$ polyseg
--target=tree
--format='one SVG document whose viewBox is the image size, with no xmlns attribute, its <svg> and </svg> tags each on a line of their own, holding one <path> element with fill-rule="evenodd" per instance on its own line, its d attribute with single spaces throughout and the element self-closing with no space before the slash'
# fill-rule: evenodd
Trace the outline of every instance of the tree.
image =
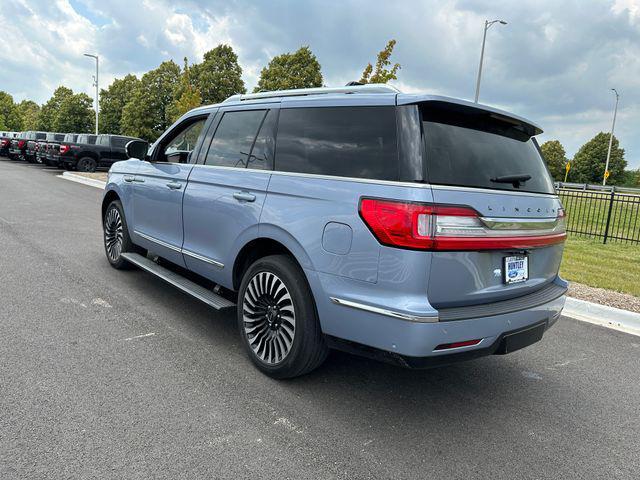
<svg viewBox="0 0 640 480">
<path fill-rule="evenodd" d="M 54 123 L 60 106 L 64 99 L 73 95 L 73 91 L 67 87 L 61 86 L 54 91 L 53 96 L 43 105 L 38 118 L 38 129 L 44 131 L 54 131 Z"/>
<path fill-rule="evenodd" d="M 0 130 L 7 130 L 14 131 L 20 129 L 20 120 L 18 112 L 12 96 L 4 91 L 0 91 Z"/>
<path fill-rule="evenodd" d="M 558 181 L 563 181 L 565 176 L 565 168 L 567 162 L 566 153 L 561 143 L 557 140 L 551 140 L 541 144 L 541 150 L 545 161 L 553 178 Z"/>
<path fill-rule="evenodd" d="M 92 108 L 92 99 L 85 93 L 80 93 L 65 97 L 60 104 L 52 126 L 53 131 L 64 133 L 86 133 L 95 131 L 95 112 Z"/>
<path fill-rule="evenodd" d="M 101 133 L 118 134 L 122 134 L 122 118 L 123 110 L 128 101 L 132 98 L 134 91 L 138 88 L 140 81 L 135 75 L 129 74 L 121 79 L 117 79 L 106 89 L 101 89 L 100 94 L 99 128 Z"/>
<path fill-rule="evenodd" d="M 173 95 L 180 78 L 180 68 L 174 61 L 165 61 L 157 68 L 148 72 L 142 76 L 140 83 L 134 91 L 131 98 L 124 107 L 122 115 L 122 130 L 127 135 L 136 136 L 153 142 L 172 124 L 170 110 L 174 100 Z"/>
<path fill-rule="evenodd" d="M 392 39 L 388 42 L 386 47 L 378 53 L 377 58 L 376 65 L 374 70 L 370 62 L 365 68 L 359 83 L 387 83 L 388 81 L 397 79 L 397 72 L 402 66 L 396 62 L 390 70 L 386 68 L 391 64 L 390 58 L 397 41 Z"/>
<path fill-rule="evenodd" d="M 571 170 L 569 174 L 573 181 L 588 183 L 601 183 L 603 178 L 605 167 L 610 134 L 601 132 L 592 139 L 583 145 L 578 151 L 574 157 Z M 610 175 L 606 183 L 616 185 L 623 180 L 624 173 L 627 163 L 624 157 L 624 149 L 619 148 L 619 142 L 614 134 L 609 166 Z"/>
<path fill-rule="evenodd" d="M 623 186 L 636 188 L 640 188 L 640 168 L 632 170 L 626 170 L 624 173 L 623 179 L 619 184 Z"/>
<path fill-rule="evenodd" d="M 203 62 L 192 67 L 191 77 L 195 87 L 199 91 L 204 104 L 218 103 L 235 94 L 246 92 L 245 86 L 241 77 L 242 73 L 242 69 L 238 63 L 238 58 L 231 46 L 222 44 L 205 53 Z"/>
<path fill-rule="evenodd" d="M 323 78 L 321 72 L 321 67 L 317 59 L 308 46 L 304 46 L 293 53 L 285 53 L 271 59 L 268 65 L 262 69 L 258 85 L 255 87 L 254 92 L 270 91 L 276 90 L 319 87 L 323 85 Z"/>
<path fill-rule="evenodd" d="M 193 84 L 191 72 L 192 73 L 193 67 L 189 68 L 186 56 L 184 59 L 184 67 L 178 84 L 174 93 L 175 100 L 171 106 L 170 111 L 171 120 L 174 122 L 184 114 L 192 109 L 202 105 L 202 99 L 199 90 Z"/>
<path fill-rule="evenodd" d="M 40 111 L 41 109 L 39 105 L 33 101 L 29 100 L 24 100 L 17 104 L 16 107 L 17 115 L 19 120 L 19 124 L 15 131 L 24 131 L 35 130 L 38 128 Z"/>
</svg>

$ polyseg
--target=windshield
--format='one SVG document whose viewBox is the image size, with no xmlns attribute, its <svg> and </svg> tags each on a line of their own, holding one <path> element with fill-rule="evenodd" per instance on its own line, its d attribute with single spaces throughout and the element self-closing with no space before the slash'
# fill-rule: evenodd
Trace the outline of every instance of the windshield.
<svg viewBox="0 0 640 480">
<path fill-rule="evenodd" d="M 427 173 L 430 183 L 437 184 L 552 194 L 555 193 L 554 186 L 536 143 L 515 124 L 487 114 L 473 117 L 458 113 L 429 110 L 423 108 L 423 116 L 427 161 Z"/>
</svg>

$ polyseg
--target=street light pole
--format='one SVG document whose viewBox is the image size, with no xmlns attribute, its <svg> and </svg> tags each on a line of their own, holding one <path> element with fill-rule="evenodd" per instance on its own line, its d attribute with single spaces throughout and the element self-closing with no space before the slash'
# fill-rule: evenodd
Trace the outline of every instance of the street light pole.
<svg viewBox="0 0 640 480">
<path fill-rule="evenodd" d="M 616 119 L 618 103 L 619 99 L 619 95 L 616 89 L 612 88 L 611 90 L 615 93 L 616 99 L 612 124 L 610 138 L 607 155 L 605 169 L 603 176 L 603 180 L 602 185 L 605 187 L 608 176 L 610 157 L 612 146 L 612 142 L 613 138 Z"/>
<path fill-rule="evenodd" d="M 483 62 L 486 40 L 487 31 L 494 23 L 499 23 L 506 26 L 507 22 L 502 20 L 495 20 L 491 21 L 485 20 L 480 60 L 477 79 L 475 97 L 475 103 L 478 103 Z"/>
<path fill-rule="evenodd" d="M 98 135 L 98 122 L 99 100 L 99 59 L 98 55 L 87 54 L 83 54 L 88 57 L 94 58 L 96 62 L 96 73 L 94 78 L 95 94 L 95 134 Z"/>
</svg>

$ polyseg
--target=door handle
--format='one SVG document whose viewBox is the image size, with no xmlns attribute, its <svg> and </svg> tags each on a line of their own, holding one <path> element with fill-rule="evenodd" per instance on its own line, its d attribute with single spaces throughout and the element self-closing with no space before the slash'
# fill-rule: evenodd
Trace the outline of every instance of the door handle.
<svg viewBox="0 0 640 480">
<path fill-rule="evenodd" d="M 256 198 L 256 196 L 248 192 L 244 192 L 240 191 L 242 192 L 235 192 L 233 195 L 234 198 L 240 201 L 250 202 L 254 202 Z"/>
<path fill-rule="evenodd" d="M 182 188 L 182 184 L 178 182 L 170 182 L 166 184 L 167 187 L 173 190 L 177 190 Z"/>
<path fill-rule="evenodd" d="M 129 183 L 134 181 L 135 177 L 132 175 L 126 175 L 123 177 L 124 181 L 129 182 Z"/>
</svg>

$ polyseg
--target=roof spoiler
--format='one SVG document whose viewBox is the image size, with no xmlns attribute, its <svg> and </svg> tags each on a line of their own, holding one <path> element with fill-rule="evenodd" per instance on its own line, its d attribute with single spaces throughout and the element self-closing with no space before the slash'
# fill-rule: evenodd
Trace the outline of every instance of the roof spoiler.
<svg viewBox="0 0 640 480">
<path fill-rule="evenodd" d="M 397 105 L 403 105 L 433 103 L 448 110 L 455 111 L 462 113 L 485 113 L 492 118 L 515 126 L 531 137 L 543 133 L 542 127 L 527 119 L 511 113 L 486 105 L 471 102 L 454 98 L 434 95 L 410 94 L 400 94 L 397 98 Z"/>
</svg>

